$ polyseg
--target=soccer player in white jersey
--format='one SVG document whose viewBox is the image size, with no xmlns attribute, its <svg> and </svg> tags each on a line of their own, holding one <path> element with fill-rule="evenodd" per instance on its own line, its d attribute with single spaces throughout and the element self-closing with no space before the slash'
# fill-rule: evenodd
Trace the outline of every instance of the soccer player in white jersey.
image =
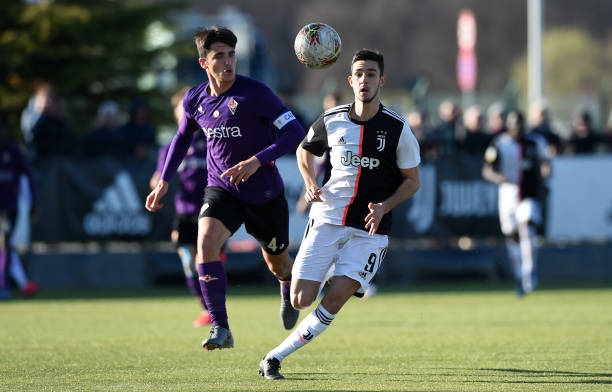
<svg viewBox="0 0 612 392">
<path fill-rule="evenodd" d="M 418 191 L 420 155 L 418 143 L 407 123 L 402 117 L 380 103 L 380 93 L 385 81 L 383 55 L 377 51 L 362 49 L 354 54 L 348 81 L 354 92 L 354 103 L 338 106 L 324 112 L 312 125 L 297 152 L 298 165 L 306 187 L 305 200 L 312 204 L 307 227 L 292 270 L 291 297 L 292 305 L 299 310 L 307 309 L 315 300 L 330 268 L 334 271 L 325 294 L 316 309 L 306 316 L 283 342 L 266 354 L 259 364 L 259 374 L 268 379 L 284 379 L 279 371 L 281 363 L 286 357 L 318 336 L 330 325 L 344 304 L 359 290 L 365 290 L 377 272 L 387 251 L 392 209 Z M 317 185 L 313 156 L 320 156 L 328 151 L 332 173 L 321 187 Z"/>
<path fill-rule="evenodd" d="M 539 135 L 525 132 L 524 115 L 518 111 L 510 111 L 506 120 L 507 131 L 497 136 L 485 152 L 485 161 L 482 171 L 483 178 L 499 186 L 498 197 L 499 218 L 501 231 L 505 235 L 508 255 L 512 265 L 516 284 L 516 294 L 520 297 L 532 291 L 537 283 L 536 263 L 537 257 L 536 235 L 538 226 L 543 221 L 540 202 L 544 188 L 543 173 L 548 173 L 548 158 L 545 145 Z"/>
</svg>

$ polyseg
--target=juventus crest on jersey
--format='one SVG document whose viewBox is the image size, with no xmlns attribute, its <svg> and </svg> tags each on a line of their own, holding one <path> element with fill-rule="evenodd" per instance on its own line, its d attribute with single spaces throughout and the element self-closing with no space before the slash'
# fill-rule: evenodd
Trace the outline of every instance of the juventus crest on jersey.
<svg viewBox="0 0 612 392">
<path fill-rule="evenodd" d="M 421 162 L 418 143 L 404 118 L 381 104 L 377 114 L 366 122 L 353 121 L 349 116 L 352 104 L 335 107 L 324 113 L 315 121 L 302 144 L 304 149 L 320 157 L 328 150 L 331 170 L 328 180 L 323 185 L 322 202 L 313 203 L 310 214 L 311 218 L 333 224 L 349 226 L 365 230 L 365 217 L 369 211 L 367 207 L 369 202 L 378 203 L 389 197 L 399 186 L 403 180 L 400 170 L 416 167 Z M 391 212 L 383 217 L 378 230 L 378 234 L 388 234 L 391 228 Z"/>
</svg>

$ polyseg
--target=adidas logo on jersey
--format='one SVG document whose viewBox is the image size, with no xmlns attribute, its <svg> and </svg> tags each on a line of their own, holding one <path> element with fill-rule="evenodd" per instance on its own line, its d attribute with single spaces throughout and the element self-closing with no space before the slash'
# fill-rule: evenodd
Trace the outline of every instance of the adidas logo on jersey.
<svg viewBox="0 0 612 392">
<path fill-rule="evenodd" d="M 151 216 L 145 211 L 133 181 L 131 177 L 127 171 L 121 171 L 116 174 L 114 182 L 105 189 L 101 197 L 94 203 L 92 211 L 85 215 L 83 222 L 84 232 L 89 235 L 145 235 L 149 234 L 152 226 Z"/>
</svg>

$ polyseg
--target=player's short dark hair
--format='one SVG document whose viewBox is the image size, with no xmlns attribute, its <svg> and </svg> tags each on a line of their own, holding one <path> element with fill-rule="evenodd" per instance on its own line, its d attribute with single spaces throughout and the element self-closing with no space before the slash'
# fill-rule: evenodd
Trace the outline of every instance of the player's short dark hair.
<svg viewBox="0 0 612 392">
<path fill-rule="evenodd" d="M 381 77 L 384 73 L 384 58 L 381 52 L 376 50 L 366 49 L 362 49 L 355 52 L 352 59 L 351 65 L 358 61 L 371 60 L 377 62 L 379 67 Z"/>
<path fill-rule="evenodd" d="M 204 58 L 209 50 L 212 44 L 218 42 L 226 44 L 235 49 L 237 42 L 237 37 L 232 31 L 225 27 L 219 26 L 213 26 L 208 28 L 201 28 L 196 31 L 193 36 L 198 52 L 200 58 Z"/>
</svg>

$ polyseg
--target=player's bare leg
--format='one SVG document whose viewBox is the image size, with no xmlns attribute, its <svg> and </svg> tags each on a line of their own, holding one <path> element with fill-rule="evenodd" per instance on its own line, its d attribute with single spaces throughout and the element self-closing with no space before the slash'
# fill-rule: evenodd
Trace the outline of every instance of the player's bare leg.
<svg viewBox="0 0 612 392">
<path fill-rule="evenodd" d="M 356 281 L 345 276 L 335 276 L 331 281 L 326 293 L 320 303 L 332 314 L 337 314 L 350 297 L 360 288 L 360 284 Z"/>
<path fill-rule="evenodd" d="M 326 330 L 331 324 L 339 311 L 360 286 L 358 282 L 344 276 L 336 276 L 331 280 L 328 290 L 318 306 L 300 322 L 296 329 L 278 346 L 269 352 L 261 361 L 259 367 L 259 374 L 268 379 L 280 379 L 284 378 L 279 372 L 282 362 L 287 356 L 309 343 Z M 316 299 L 321 282 L 306 280 L 299 280 L 292 286 L 292 296 L 296 306 L 306 308 Z"/>
</svg>

